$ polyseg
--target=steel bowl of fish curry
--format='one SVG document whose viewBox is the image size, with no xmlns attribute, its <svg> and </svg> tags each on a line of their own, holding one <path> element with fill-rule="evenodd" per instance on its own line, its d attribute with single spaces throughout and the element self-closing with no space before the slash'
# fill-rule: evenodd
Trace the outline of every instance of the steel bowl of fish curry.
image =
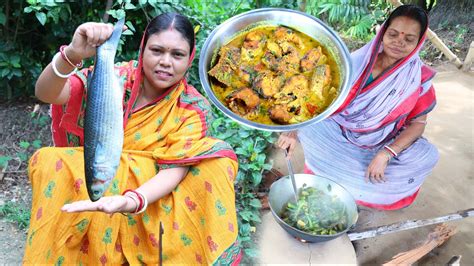
<svg viewBox="0 0 474 266">
<path fill-rule="evenodd" d="M 340 57 L 334 56 L 334 52 L 314 38 L 292 27 L 276 23 L 262 21 L 257 23 L 250 24 L 230 37 L 226 43 L 214 51 L 207 73 L 209 91 L 220 103 L 219 107 L 225 106 L 224 113 L 249 126 L 274 131 L 282 131 L 294 129 L 313 120 L 327 110 L 341 94 L 341 86 L 344 81 L 342 75 L 347 76 L 347 71 L 341 71 Z"/>
</svg>

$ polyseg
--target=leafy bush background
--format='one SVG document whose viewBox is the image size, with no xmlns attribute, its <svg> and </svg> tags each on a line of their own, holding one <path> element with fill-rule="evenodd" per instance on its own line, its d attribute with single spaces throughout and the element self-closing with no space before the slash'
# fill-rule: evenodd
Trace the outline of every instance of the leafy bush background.
<svg viewBox="0 0 474 266">
<path fill-rule="evenodd" d="M 137 57 L 142 33 L 148 21 L 155 16 L 164 12 L 178 12 L 189 17 L 195 26 L 199 25 L 200 29 L 196 37 L 198 54 L 206 38 L 214 28 L 225 20 L 237 14 L 261 7 L 276 7 L 302 10 L 325 21 L 344 37 L 365 41 L 373 36 L 375 22 L 380 22 L 389 6 L 384 1 L 354 0 L 310 0 L 306 1 L 296 0 L 241 0 L 237 1 L 227 0 L 140 0 L 136 1 L 126 0 L 106 1 L 78 0 L 74 1 L 32 0 L 6 0 L 0 9 L 0 102 L 33 96 L 35 82 L 44 66 L 48 64 L 60 45 L 69 43 L 75 29 L 82 23 L 89 21 L 116 21 L 110 17 L 118 17 L 121 5 L 125 9 L 128 29 L 122 41 L 116 61 L 133 59 Z M 267 161 L 266 150 L 276 139 L 272 133 L 250 129 L 239 125 L 226 117 L 216 109 L 214 122 L 211 126 L 215 136 L 225 140 L 233 146 L 239 158 L 240 167 L 235 186 L 239 226 L 239 236 L 246 255 L 244 262 L 248 262 L 257 255 L 255 244 L 251 236 L 260 220 L 260 202 L 255 196 L 261 182 L 263 171 L 271 169 L 271 163 Z M 189 73 L 189 82 L 202 92 L 198 74 L 198 65 L 196 59 Z M 13 157 L 0 155 L 0 164 L 5 165 Z M 15 210 L 14 206 L 2 206 L 0 214 Z M 88 59 L 86 66 L 93 62 Z M 28 158 L 20 158 L 23 162 Z"/>
</svg>

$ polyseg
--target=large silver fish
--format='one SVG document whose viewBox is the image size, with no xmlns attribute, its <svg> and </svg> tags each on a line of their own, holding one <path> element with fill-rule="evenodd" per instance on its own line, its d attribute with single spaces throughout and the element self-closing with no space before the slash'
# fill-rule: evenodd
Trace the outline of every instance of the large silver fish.
<svg viewBox="0 0 474 266">
<path fill-rule="evenodd" d="M 114 60 L 125 19 L 124 17 L 116 23 L 113 33 L 110 38 L 97 49 L 95 63 L 93 71 L 88 77 L 88 82 L 86 109 L 84 123 L 84 151 L 85 173 L 86 185 L 89 197 L 93 201 L 100 199 L 115 176 L 120 160 L 122 150 L 124 134 L 123 127 L 123 109 L 122 104 L 123 90 L 119 83 L 119 78 L 115 75 L 114 66 Z"/>
</svg>

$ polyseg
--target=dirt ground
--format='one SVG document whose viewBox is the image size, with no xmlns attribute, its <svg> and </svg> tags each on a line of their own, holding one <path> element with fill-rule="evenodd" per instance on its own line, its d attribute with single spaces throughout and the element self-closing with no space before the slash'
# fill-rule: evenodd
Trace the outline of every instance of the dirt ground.
<svg viewBox="0 0 474 266">
<path fill-rule="evenodd" d="M 25 142 L 32 143 L 35 141 L 41 141 L 41 146 L 51 146 L 51 136 L 49 127 L 50 121 L 48 114 L 48 106 L 43 104 L 38 106 L 35 101 L 29 100 L 7 104 L 0 104 L 0 156 L 9 156 L 13 158 L 0 176 L 0 207 L 9 201 L 17 205 L 29 209 L 31 205 L 31 189 L 27 177 L 27 162 L 20 159 L 22 153 L 30 155 L 36 149 L 31 145 L 27 149 L 20 147 L 20 142 Z M 26 230 L 20 228 L 12 223 L 8 222 L 4 217 L 0 217 L 0 239 L 2 239 L 0 246 L 0 264 L 17 264 L 21 263 L 26 236 Z"/>
<path fill-rule="evenodd" d="M 31 205 L 31 190 L 27 177 L 27 161 L 24 157 L 32 154 L 36 148 L 32 144 L 43 146 L 52 146 L 49 124 L 50 122 L 48 115 L 48 105 L 40 104 L 35 100 L 31 98 L 18 100 L 11 103 L 0 103 L 0 157 L 7 156 L 12 158 L 5 169 L 0 169 L 0 206 L 10 202 L 29 209 Z M 8 221 L 0 213 L 0 239 L 2 239 L 0 246 L 0 264 L 21 264 L 26 237 L 26 229 L 21 229 L 15 224 Z M 456 54 L 462 61 L 467 53 L 469 45 L 472 40 L 472 30 L 464 37 L 468 38 L 464 40 L 457 39 L 460 31 L 452 28 L 440 31 L 435 31 Z M 425 62 L 441 71 L 452 71 L 452 66 L 446 63 L 446 59 L 428 42 L 423 51 Z M 463 115 L 470 115 L 471 133 L 470 151 L 470 156 L 472 162 L 472 92 L 471 95 L 471 112 Z M 376 257 L 366 256 L 365 263 L 379 263 Z M 450 78 L 454 79 L 458 78 L 456 72 L 450 72 Z M 29 142 L 29 148 L 25 146 L 23 142 Z M 471 239 L 470 249 L 473 250 L 473 244 Z M 470 175 L 472 186 L 472 165 Z M 473 203 L 471 194 L 464 197 L 470 197 Z M 369 244 L 362 246 L 364 250 Z M 444 163 L 457 163 L 453 161 Z M 474 263 L 471 255 L 471 263 Z M 442 198 L 437 198 L 442 202 Z"/>
</svg>

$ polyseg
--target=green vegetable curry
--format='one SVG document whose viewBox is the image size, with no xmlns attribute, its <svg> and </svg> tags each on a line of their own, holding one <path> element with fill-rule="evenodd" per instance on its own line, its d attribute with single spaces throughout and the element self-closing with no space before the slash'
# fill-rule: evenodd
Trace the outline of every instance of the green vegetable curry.
<svg viewBox="0 0 474 266">
<path fill-rule="evenodd" d="M 305 183 L 302 189 L 300 190 L 298 200 L 295 205 L 294 200 L 287 203 L 280 216 L 288 225 L 310 234 L 317 235 L 332 235 L 345 230 L 348 225 L 348 214 L 344 204 L 336 195 L 330 195 L 313 187 L 308 187 Z"/>
</svg>

